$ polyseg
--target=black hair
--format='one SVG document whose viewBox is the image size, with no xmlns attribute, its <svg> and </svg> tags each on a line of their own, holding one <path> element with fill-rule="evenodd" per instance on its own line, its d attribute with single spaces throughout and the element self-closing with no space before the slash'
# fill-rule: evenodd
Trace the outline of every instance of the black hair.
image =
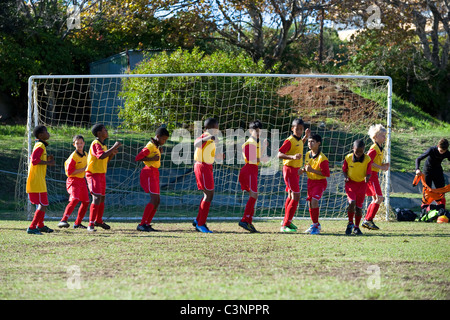
<svg viewBox="0 0 450 320">
<path fill-rule="evenodd" d="M 75 141 L 80 139 L 84 141 L 85 141 L 83 136 L 81 135 L 76 135 L 75 137 L 74 135 L 73 142 L 73 143 L 77 142 Z"/>
<path fill-rule="evenodd" d="M 91 130 L 92 133 L 96 138 L 99 131 L 100 132 L 104 128 L 106 127 L 102 124 L 98 123 L 94 125 Z"/>
<path fill-rule="evenodd" d="M 46 128 L 44 125 L 40 125 L 36 126 L 33 130 L 33 134 L 38 140 L 39 138 L 39 134 L 43 133 Z"/>
<path fill-rule="evenodd" d="M 169 137 L 169 130 L 168 132 L 167 128 L 163 127 L 159 127 L 156 131 L 156 135 L 159 136 L 165 136 Z"/>
<path fill-rule="evenodd" d="M 204 125 L 205 129 L 210 129 L 215 127 L 219 124 L 218 123 L 217 119 L 213 118 L 209 118 L 204 121 Z"/>
<path fill-rule="evenodd" d="M 262 124 L 260 120 L 254 120 L 256 121 L 252 121 L 249 125 L 249 129 L 262 129 Z"/>
<path fill-rule="evenodd" d="M 304 125 L 304 120 L 303 122 L 302 118 L 297 118 L 295 119 L 294 119 L 292 123 L 292 127 L 300 125 Z"/>
<path fill-rule="evenodd" d="M 320 135 L 318 134 L 315 134 L 311 135 L 309 139 L 312 139 L 316 141 L 317 142 L 322 143 L 322 139 Z"/>
<path fill-rule="evenodd" d="M 353 147 L 356 148 L 364 148 L 365 146 L 365 144 L 363 140 L 361 139 L 357 139 L 359 140 L 355 140 L 353 144 Z"/>
</svg>

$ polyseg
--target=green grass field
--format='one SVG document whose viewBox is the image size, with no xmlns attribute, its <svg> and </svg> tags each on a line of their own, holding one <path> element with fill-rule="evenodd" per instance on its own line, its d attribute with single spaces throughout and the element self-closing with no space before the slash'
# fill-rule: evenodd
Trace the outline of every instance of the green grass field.
<svg viewBox="0 0 450 320">
<path fill-rule="evenodd" d="M 294 300 L 312 299 L 351 300 L 355 299 L 406 300 L 416 299 L 446 300 L 450 299 L 450 273 L 448 247 L 450 232 L 450 224 L 410 222 L 377 222 L 381 230 L 375 231 L 363 230 L 363 236 L 344 236 L 346 221 L 322 220 L 322 234 L 314 236 L 302 233 L 284 234 L 279 232 L 280 221 L 274 220 L 254 222 L 261 234 L 250 234 L 237 226 L 237 222 L 210 221 L 209 226 L 214 234 L 201 234 L 194 231 L 189 221 L 179 222 L 157 222 L 154 226 L 159 232 L 144 233 L 136 231 L 136 223 L 111 223 L 112 229 L 89 233 L 84 230 L 58 229 L 55 221 L 46 221 L 47 225 L 55 229 L 54 233 L 38 236 L 25 233 L 30 221 L 1 220 L 0 225 L 0 299 L 29 300 L 120 299 L 145 300 Z M 309 220 L 295 220 L 301 231 L 309 227 Z"/>
</svg>

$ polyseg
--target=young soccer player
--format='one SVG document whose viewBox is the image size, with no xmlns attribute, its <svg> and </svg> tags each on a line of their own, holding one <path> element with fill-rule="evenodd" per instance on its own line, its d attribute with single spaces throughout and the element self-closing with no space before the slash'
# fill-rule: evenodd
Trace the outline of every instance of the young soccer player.
<svg viewBox="0 0 450 320">
<path fill-rule="evenodd" d="M 66 189 L 70 196 L 68 205 L 66 207 L 62 218 L 57 227 L 64 228 L 69 227 L 68 219 L 79 202 L 81 202 L 76 220 L 74 224 L 73 228 L 78 228 L 87 229 L 81 223 L 89 207 L 89 192 L 86 183 L 85 176 L 85 172 L 87 165 L 87 153 L 84 151 L 85 141 L 83 136 L 78 135 L 73 138 L 73 145 L 76 149 L 65 162 L 65 172 L 67 176 L 66 185 Z"/>
<path fill-rule="evenodd" d="M 342 168 L 345 180 L 345 190 L 348 198 L 349 206 L 347 210 L 349 221 L 345 233 L 349 236 L 352 232 L 356 235 L 361 235 L 362 233 L 359 227 L 360 221 L 362 217 L 362 209 L 365 198 L 366 187 L 371 175 L 371 160 L 369 156 L 364 153 L 365 145 L 363 140 L 360 139 L 353 142 L 353 152 L 345 156 Z M 353 218 L 355 218 L 355 222 L 353 222 Z"/>
<path fill-rule="evenodd" d="M 90 208 L 89 224 L 87 230 L 90 231 L 95 231 L 94 226 L 99 226 L 105 229 L 110 229 L 110 226 L 103 222 L 104 204 L 106 189 L 106 175 L 108 163 L 117 152 L 122 143 L 116 141 L 113 146 L 109 150 L 104 142 L 109 136 L 108 131 L 103 124 L 95 124 L 90 131 L 97 138 L 91 143 L 87 159 L 86 178 L 90 192 L 93 198 Z"/>
<path fill-rule="evenodd" d="M 327 186 L 327 179 L 330 175 L 329 164 L 328 158 L 321 152 L 322 139 L 320 135 L 314 133 L 308 140 L 308 146 L 310 150 L 305 156 L 305 167 L 304 169 L 308 177 L 307 184 L 307 200 L 309 204 L 309 211 L 312 222 L 312 226 L 304 232 L 312 234 L 320 234 L 321 227 L 319 221 L 319 202 Z"/>
<path fill-rule="evenodd" d="M 261 156 L 264 151 L 261 147 L 260 139 L 260 131 L 262 128 L 262 123 L 258 120 L 251 122 L 249 126 L 250 137 L 242 146 L 242 151 L 245 162 L 245 164 L 241 169 L 239 175 L 239 181 L 241 186 L 241 190 L 248 192 L 249 196 L 242 219 L 239 221 L 238 225 L 251 233 L 258 232 L 252 222 L 254 214 L 254 209 L 258 195 L 258 166 L 261 160 Z"/>
<path fill-rule="evenodd" d="M 205 130 L 203 134 L 195 140 L 194 145 L 195 150 L 194 157 L 194 172 L 196 179 L 198 190 L 202 190 L 204 195 L 200 203 L 197 218 L 192 222 L 197 231 L 204 233 L 212 233 L 206 225 L 206 221 L 208 216 L 211 203 L 214 193 L 213 165 L 216 155 L 216 147 L 215 143 L 219 128 L 219 122 L 214 118 L 209 118 L 205 120 L 204 125 Z"/>
<path fill-rule="evenodd" d="M 416 175 L 421 173 L 420 166 L 421 161 L 426 158 L 424 169 L 425 181 L 427 185 L 431 188 L 433 188 L 432 184 L 434 183 L 434 188 L 441 188 L 445 186 L 445 182 L 442 165 L 441 164 L 444 159 L 450 160 L 449 143 L 447 139 L 443 138 L 438 141 L 437 146 L 433 146 L 429 148 L 421 155 L 415 160 Z M 438 205 L 443 205 L 444 209 L 446 203 L 445 196 L 440 200 L 436 201 Z"/>
<path fill-rule="evenodd" d="M 380 170 L 388 170 L 389 166 L 389 163 L 383 163 L 384 154 L 383 145 L 386 139 L 386 129 L 380 124 L 370 126 L 368 134 L 373 143 L 369 150 L 368 154 L 372 161 L 370 179 L 367 184 L 366 195 L 372 197 L 372 201 L 368 207 L 366 215 L 362 227 L 373 230 L 377 230 L 380 228 L 372 221 L 378 211 L 380 205 L 384 199 L 380 185 L 378 175 Z"/>
<path fill-rule="evenodd" d="M 278 158 L 283 160 L 283 176 L 286 186 L 286 190 L 288 193 L 285 204 L 285 214 L 280 231 L 285 232 L 297 232 L 297 227 L 292 223 L 300 198 L 300 187 L 299 183 L 300 175 L 304 172 L 301 168 L 303 164 L 303 147 L 310 134 L 309 128 L 305 130 L 305 135 L 302 137 L 304 130 L 304 123 L 301 117 L 293 120 L 291 128 L 292 135 L 287 138 L 279 149 Z"/>
<path fill-rule="evenodd" d="M 135 158 L 135 161 L 143 161 L 145 165 L 141 171 L 140 176 L 140 183 L 142 188 L 145 192 L 150 194 L 150 200 L 146 206 L 140 223 L 137 227 L 137 231 L 155 231 L 151 224 L 151 222 L 156 212 L 160 202 L 160 191 L 159 170 L 161 163 L 161 157 L 162 147 L 166 142 L 169 137 L 169 133 L 167 129 L 163 127 L 159 127 L 156 131 L 155 137 L 151 139 Z"/>
<path fill-rule="evenodd" d="M 26 233 L 39 235 L 43 232 L 49 233 L 54 231 L 46 226 L 44 224 L 45 211 L 49 204 L 48 201 L 46 181 L 46 176 L 47 166 L 55 166 L 55 161 L 53 155 L 47 155 L 46 147 L 48 146 L 47 140 L 51 137 L 44 125 L 39 125 L 34 128 L 33 133 L 36 139 L 36 142 L 31 155 L 26 186 L 26 191 L 28 194 L 30 202 L 37 206 L 33 219 Z"/>
</svg>

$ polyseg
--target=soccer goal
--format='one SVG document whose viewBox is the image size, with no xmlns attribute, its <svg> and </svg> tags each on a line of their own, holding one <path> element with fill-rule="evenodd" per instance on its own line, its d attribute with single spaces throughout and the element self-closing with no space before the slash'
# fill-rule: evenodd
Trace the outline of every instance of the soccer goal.
<svg viewBox="0 0 450 320">
<path fill-rule="evenodd" d="M 282 162 L 277 157 L 278 148 L 289 135 L 293 119 L 301 117 L 312 132 L 323 136 L 322 150 L 329 160 L 331 175 L 328 179 L 328 186 L 320 202 L 321 218 L 345 218 L 347 203 L 342 172 L 343 159 L 351 150 L 354 139 L 365 139 L 367 152 L 372 143 L 367 134 L 370 125 L 380 123 L 387 127 L 386 162 L 390 162 L 391 110 L 392 78 L 383 76 L 249 74 L 119 74 L 103 75 L 33 76 L 29 78 L 28 121 L 23 154 L 16 189 L 20 212 L 33 212 L 25 191 L 28 162 L 34 143 L 33 128 L 39 124 L 46 125 L 51 135 L 46 153 L 54 155 L 57 165 L 47 168 L 47 183 L 50 206 L 47 210 L 47 217 L 60 218 L 68 201 L 65 185 L 64 162 L 74 149 L 72 145 L 73 135 L 84 135 L 87 151 L 93 139 L 90 129 L 93 124 L 102 123 L 108 127 L 110 137 L 106 142 L 110 146 L 117 140 L 124 145 L 108 166 L 105 219 L 139 219 L 150 196 L 140 188 L 139 174 L 143 164 L 133 160 L 138 153 L 154 135 L 155 129 L 163 125 L 169 129 L 171 137 L 164 147 L 160 171 L 161 191 L 161 203 L 155 219 L 195 218 L 202 195 L 197 187 L 193 170 L 194 139 L 201 134 L 203 121 L 210 116 L 218 119 L 220 132 L 217 143 L 217 153 L 225 155 L 214 163 L 215 192 L 209 217 L 229 219 L 241 217 L 248 197 L 240 188 L 237 175 L 244 162 L 240 148 L 249 136 L 248 123 L 256 119 L 262 121 L 264 128 L 261 139 L 267 139 L 267 148 L 260 169 L 258 188 L 259 195 L 255 210 L 255 218 L 280 218 L 284 217 L 285 186 L 282 174 Z M 383 220 L 389 217 L 389 193 L 390 171 L 380 172 L 380 179 L 385 197 L 385 211 L 378 214 Z M 306 175 L 302 175 L 300 181 L 301 199 L 295 218 L 309 217 L 306 199 Z M 309 149 L 305 143 L 305 152 Z"/>
</svg>

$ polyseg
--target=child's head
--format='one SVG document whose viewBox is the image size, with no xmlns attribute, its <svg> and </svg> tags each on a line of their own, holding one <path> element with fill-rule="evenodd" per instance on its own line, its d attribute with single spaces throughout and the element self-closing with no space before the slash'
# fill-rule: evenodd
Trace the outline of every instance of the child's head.
<svg viewBox="0 0 450 320">
<path fill-rule="evenodd" d="M 84 137 L 81 135 L 76 135 L 73 139 L 73 146 L 75 147 L 77 151 L 81 151 L 80 152 L 84 150 L 85 142 Z"/>
<path fill-rule="evenodd" d="M 387 131 L 385 127 L 380 124 L 376 124 L 369 127 L 368 134 L 371 140 L 375 143 L 382 144 L 384 143 L 386 139 L 386 135 Z"/>
<path fill-rule="evenodd" d="M 447 151 L 449 147 L 449 143 L 447 139 L 443 138 L 439 140 L 437 147 L 438 147 L 438 151 L 442 154 L 446 152 Z"/>
<path fill-rule="evenodd" d="M 156 131 L 155 140 L 158 141 L 159 145 L 161 146 L 165 144 L 169 137 L 169 131 L 164 127 L 159 127 Z"/>
<path fill-rule="evenodd" d="M 48 133 L 47 128 L 43 125 L 39 125 L 35 127 L 33 131 L 33 134 L 37 139 L 45 141 L 49 139 L 50 138 L 50 134 Z"/>
<path fill-rule="evenodd" d="M 297 118 L 293 120 L 291 127 L 291 129 L 294 135 L 298 137 L 301 137 L 304 131 L 304 122 L 301 118 Z"/>
<path fill-rule="evenodd" d="M 254 120 L 256 121 L 252 121 L 249 125 L 249 130 L 251 135 L 257 138 L 259 138 L 260 134 L 260 130 L 262 129 L 262 124 L 260 120 Z"/>
<path fill-rule="evenodd" d="M 97 123 L 92 127 L 91 131 L 94 136 L 100 139 L 104 139 L 108 138 L 108 132 L 105 126 L 102 124 Z"/>
<path fill-rule="evenodd" d="M 317 151 L 321 145 L 322 141 L 322 140 L 321 136 L 317 134 L 314 134 L 310 136 L 308 140 L 308 145 L 309 149 L 314 150 L 312 151 Z"/>
<path fill-rule="evenodd" d="M 219 124 L 217 119 L 213 118 L 209 118 L 204 121 L 204 125 L 205 131 L 207 131 L 213 135 L 215 135 L 216 134 L 219 127 Z"/>
<path fill-rule="evenodd" d="M 361 139 L 357 139 L 359 140 L 355 140 L 353 144 L 353 152 L 356 157 L 359 158 L 364 155 L 365 144 L 363 140 Z"/>
</svg>

